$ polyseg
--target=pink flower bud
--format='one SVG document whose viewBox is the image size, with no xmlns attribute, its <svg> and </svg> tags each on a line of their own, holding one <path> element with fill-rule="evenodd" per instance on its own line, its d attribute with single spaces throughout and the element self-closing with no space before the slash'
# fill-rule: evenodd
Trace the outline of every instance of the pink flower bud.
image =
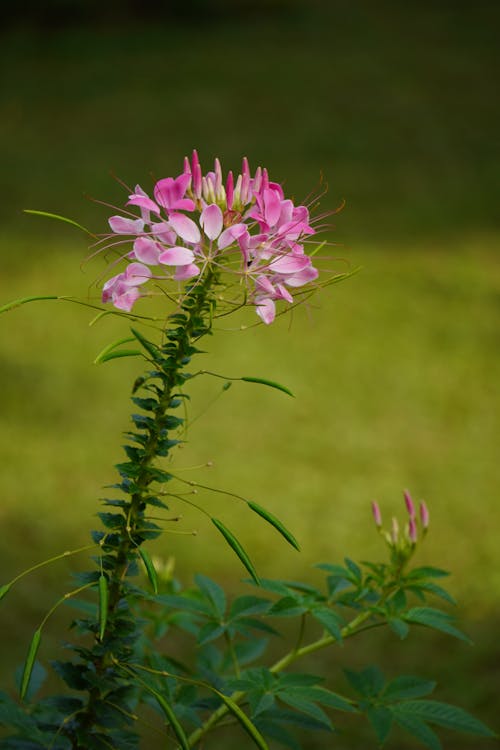
<svg viewBox="0 0 500 750">
<path fill-rule="evenodd" d="M 233 206 L 234 192 L 234 180 L 232 171 L 229 171 L 227 178 L 226 185 L 226 190 L 227 206 L 228 210 L 231 210 Z"/>
<path fill-rule="evenodd" d="M 399 525 L 397 520 L 394 516 L 392 519 L 392 523 L 391 538 L 393 545 L 396 545 L 398 541 L 399 537 Z"/>
<path fill-rule="evenodd" d="M 429 525 L 429 512 L 426 504 L 424 501 L 420 501 L 420 509 L 419 507 L 420 514 L 420 518 L 423 529 L 426 530 Z"/>
<path fill-rule="evenodd" d="M 408 490 L 404 490 L 404 497 L 407 510 L 411 520 L 415 518 L 415 507 L 412 499 L 410 494 Z"/>
<path fill-rule="evenodd" d="M 372 511 L 375 523 L 379 529 L 382 525 L 382 517 L 380 509 L 378 504 L 376 501 L 372 501 Z"/>
<path fill-rule="evenodd" d="M 414 517 L 411 517 L 409 521 L 408 528 L 408 534 L 410 541 L 412 544 L 416 544 L 417 540 L 417 528 L 416 521 Z"/>
</svg>

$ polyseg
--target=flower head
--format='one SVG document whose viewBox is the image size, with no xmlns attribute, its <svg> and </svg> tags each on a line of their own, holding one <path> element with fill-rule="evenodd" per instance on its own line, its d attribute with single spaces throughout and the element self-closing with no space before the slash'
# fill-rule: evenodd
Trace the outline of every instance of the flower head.
<svg viewBox="0 0 500 750">
<path fill-rule="evenodd" d="M 304 244 L 316 231 L 311 225 L 308 208 L 285 197 L 281 185 L 270 180 L 266 169 L 258 167 L 252 177 L 247 159 L 243 159 L 241 173 L 236 176 L 230 171 L 224 179 L 220 162 L 216 158 L 213 170 L 203 174 L 196 150 L 191 159 L 185 158 L 183 171 L 179 176 L 160 179 L 154 186 L 151 197 L 138 184 L 128 198 L 124 215 L 114 215 L 108 220 L 111 231 L 105 238 L 109 246 L 130 245 L 120 259 L 128 264 L 125 270 L 107 281 L 103 286 L 102 300 L 129 312 L 137 300 L 146 293 L 147 283 L 151 279 L 158 283 L 192 279 L 212 264 L 228 272 L 244 292 L 244 301 L 254 305 L 258 316 L 268 325 L 275 319 L 277 303 L 292 304 L 294 290 L 314 282 L 319 274 L 305 250 Z"/>
</svg>

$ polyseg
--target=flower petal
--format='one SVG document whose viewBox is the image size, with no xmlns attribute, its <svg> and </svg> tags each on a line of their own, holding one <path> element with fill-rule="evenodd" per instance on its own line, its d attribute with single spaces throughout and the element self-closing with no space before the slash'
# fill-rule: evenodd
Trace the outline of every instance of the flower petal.
<svg viewBox="0 0 500 750">
<path fill-rule="evenodd" d="M 140 263 L 131 263 L 126 268 L 123 281 L 128 286 L 136 286 L 145 283 L 152 275 L 151 270 L 147 266 Z"/>
<path fill-rule="evenodd" d="M 113 297 L 113 305 L 117 308 L 129 312 L 132 308 L 137 299 L 141 296 L 139 290 L 135 287 L 129 289 L 121 294 Z"/>
<path fill-rule="evenodd" d="M 190 265 L 194 259 L 194 254 L 190 249 L 176 246 L 165 249 L 159 256 L 159 262 L 165 265 L 178 266 L 183 266 Z"/>
<path fill-rule="evenodd" d="M 111 216 L 108 221 L 113 232 L 119 234 L 140 234 L 144 228 L 144 221 L 141 219 L 130 219 L 119 216 Z"/>
<path fill-rule="evenodd" d="M 198 243 L 201 239 L 201 237 L 199 229 L 195 222 L 183 214 L 177 213 L 173 213 L 169 215 L 169 223 L 176 233 L 183 241 L 191 243 Z"/>
<path fill-rule="evenodd" d="M 174 275 L 174 279 L 180 281 L 186 280 L 192 278 L 196 276 L 200 273 L 200 269 L 194 264 L 188 264 L 190 265 L 178 266 Z"/>
<path fill-rule="evenodd" d="M 138 194 L 133 194 L 129 196 L 129 199 L 126 205 L 135 205 L 158 214 L 160 213 L 160 209 L 156 203 L 148 197 Z"/>
<path fill-rule="evenodd" d="M 211 204 L 203 210 L 200 219 L 200 223 L 207 237 L 211 240 L 215 240 L 221 233 L 223 224 L 223 215 L 219 206 L 215 204 Z"/>
<path fill-rule="evenodd" d="M 310 258 L 306 256 L 297 256 L 290 254 L 279 256 L 268 265 L 269 271 L 280 274 L 294 274 L 299 273 L 309 266 L 311 263 Z"/>
<path fill-rule="evenodd" d="M 257 315 L 261 318 L 263 322 L 267 325 L 271 324 L 275 318 L 275 303 L 271 299 L 265 298 L 266 299 L 256 300 L 256 311 Z"/>
<path fill-rule="evenodd" d="M 136 260 L 149 265 L 157 265 L 159 261 L 160 247 L 158 243 L 151 239 L 146 237 L 138 237 L 134 242 L 134 248 L 133 253 Z"/>
</svg>

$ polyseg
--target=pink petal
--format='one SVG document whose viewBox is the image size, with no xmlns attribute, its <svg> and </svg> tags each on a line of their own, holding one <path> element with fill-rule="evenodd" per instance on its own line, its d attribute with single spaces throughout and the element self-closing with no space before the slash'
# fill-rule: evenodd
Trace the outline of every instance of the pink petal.
<svg viewBox="0 0 500 750">
<path fill-rule="evenodd" d="M 290 303 L 293 303 L 293 297 L 283 284 L 278 283 L 276 286 L 276 299 L 283 299 Z"/>
<path fill-rule="evenodd" d="M 198 243 L 201 239 L 200 231 L 194 221 L 182 214 L 178 213 L 173 213 L 169 215 L 169 223 L 179 237 L 186 242 L 194 243 Z"/>
<path fill-rule="evenodd" d="M 237 239 L 248 233 L 247 225 L 240 223 L 232 226 L 223 231 L 218 240 L 218 249 L 224 249 L 233 243 Z"/>
<path fill-rule="evenodd" d="M 194 264 L 178 266 L 174 275 L 174 279 L 180 281 L 186 280 L 192 278 L 196 276 L 200 273 L 200 269 Z"/>
<path fill-rule="evenodd" d="M 164 208 L 168 208 L 175 199 L 174 190 L 174 181 L 172 177 L 167 177 L 158 181 L 155 185 L 154 190 L 154 196 L 156 201 Z"/>
<path fill-rule="evenodd" d="M 170 245 L 174 245 L 176 241 L 177 235 L 172 229 L 169 223 L 165 222 L 151 224 L 151 230 L 152 234 L 166 244 Z"/>
<path fill-rule="evenodd" d="M 178 266 L 185 266 L 191 264 L 194 259 L 194 255 L 191 250 L 183 247 L 179 247 L 166 248 L 159 256 L 159 262 L 165 265 Z"/>
<path fill-rule="evenodd" d="M 319 274 L 318 270 L 312 266 L 306 268 L 302 271 L 296 274 L 288 276 L 284 281 L 288 286 L 293 287 L 299 287 L 304 285 L 313 281 L 317 278 Z"/>
<path fill-rule="evenodd" d="M 148 197 L 138 194 L 133 194 L 129 196 L 129 199 L 126 205 L 133 205 L 138 206 L 154 213 L 158 214 L 160 213 L 160 209 L 156 203 Z"/>
<path fill-rule="evenodd" d="M 132 263 L 127 266 L 124 276 L 124 283 L 129 286 L 136 286 L 145 283 L 152 275 L 151 270 L 147 266 L 140 263 Z"/>
<path fill-rule="evenodd" d="M 135 259 L 143 263 L 150 265 L 157 265 L 159 261 L 160 247 L 155 241 L 146 237 L 138 237 L 134 243 L 134 251 L 133 251 Z"/>
<path fill-rule="evenodd" d="M 275 290 L 270 280 L 264 275 L 260 275 L 256 280 L 256 288 L 258 292 L 263 292 L 273 297 L 275 293 Z"/>
<path fill-rule="evenodd" d="M 269 270 L 274 273 L 283 274 L 296 274 L 302 271 L 311 264 L 310 258 L 306 256 L 295 256 L 291 254 L 286 254 L 288 255 L 279 256 L 269 264 Z"/>
<path fill-rule="evenodd" d="M 200 223 L 207 237 L 211 240 L 215 240 L 220 235 L 223 224 L 223 215 L 221 210 L 217 204 L 211 204 L 204 209 L 200 218 Z"/>
<path fill-rule="evenodd" d="M 179 210 L 194 211 L 196 206 L 192 199 L 184 198 L 183 199 L 175 200 L 169 208 L 172 210 Z"/>
<path fill-rule="evenodd" d="M 137 299 L 141 296 L 139 290 L 134 287 L 119 295 L 113 297 L 113 305 L 117 308 L 129 312 L 132 308 Z"/>
<path fill-rule="evenodd" d="M 257 315 L 261 318 L 263 322 L 267 325 L 271 324 L 275 318 L 275 303 L 270 299 L 265 299 L 256 301 L 256 311 Z"/>
<path fill-rule="evenodd" d="M 264 207 L 264 216 L 265 220 L 270 226 L 274 226 L 278 222 L 281 212 L 281 202 L 279 196 L 274 190 L 268 189 L 264 189 L 263 193 Z"/>
<path fill-rule="evenodd" d="M 144 228 L 144 221 L 140 219 L 133 220 L 119 216 L 113 216 L 109 218 L 109 224 L 113 232 L 119 234 L 132 234 L 136 235 L 141 233 Z"/>
</svg>

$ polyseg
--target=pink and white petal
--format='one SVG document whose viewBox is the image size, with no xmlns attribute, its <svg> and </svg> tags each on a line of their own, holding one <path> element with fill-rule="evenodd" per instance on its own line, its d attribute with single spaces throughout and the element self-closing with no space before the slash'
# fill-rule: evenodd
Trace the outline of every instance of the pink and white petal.
<svg viewBox="0 0 500 750">
<path fill-rule="evenodd" d="M 185 172 L 180 175 L 173 181 L 173 185 L 175 196 L 174 200 L 178 200 L 182 199 L 186 191 L 191 179 L 191 175 Z"/>
<path fill-rule="evenodd" d="M 311 282 L 318 278 L 319 271 L 311 265 L 299 273 L 288 276 L 284 279 L 284 283 L 288 286 L 293 287 L 299 287 Z"/>
<path fill-rule="evenodd" d="M 181 266 L 177 267 L 174 275 L 174 279 L 180 281 L 187 280 L 195 277 L 200 274 L 200 269 L 194 264 L 188 264 L 190 265 Z"/>
<path fill-rule="evenodd" d="M 159 261 L 161 264 L 173 266 L 185 266 L 191 264 L 194 259 L 194 254 L 190 249 L 176 246 L 165 249 L 159 256 Z"/>
<path fill-rule="evenodd" d="M 264 205 L 264 216 L 266 223 L 270 226 L 274 226 L 279 220 L 281 212 L 281 202 L 277 193 L 273 190 L 269 189 L 265 189 L 263 193 Z"/>
<path fill-rule="evenodd" d="M 102 291 L 102 301 L 103 303 L 107 302 L 111 300 L 113 295 L 117 288 L 121 283 L 123 287 L 124 274 L 121 273 L 111 278 L 104 283 Z"/>
<path fill-rule="evenodd" d="M 172 203 L 180 197 L 176 192 L 173 178 L 168 177 L 160 180 L 156 183 L 153 191 L 155 200 L 159 205 L 167 209 L 169 209 Z"/>
<path fill-rule="evenodd" d="M 269 271 L 279 274 L 296 274 L 301 272 L 311 264 L 310 258 L 306 256 L 296 256 L 291 254 L 287 254 L 278 257 L 270 263 L 268 267 Z"/>
<path fill-rule="evenodd" d="M 244 223 L 240 223 L 229 227 L 222 232 L 219 237 L 217 245 L 220 250 L 224 249 L 234 243 L 234 241 L 238 239 L 238 240 L 244 236 L 249 236 L 247 227 Z"/>
<path fill-rule="evenodd" d="M 198 243 L 201 239 L 201 235 L 198 227 L 193 220 L 183 214 L 177 213 L 171 213 L 169 216 L 169 223 L 178 236 L 185 242 L 194 243 Z"/>
<path fill-rule="evenodd" d="M 272 298 L 275 294 L 275 289 L 269 278 L 263 275 L 261 275 L 256 278 L 255 282 L 256 290 L 260 293 L 264 293 Z"/>
<path fill-rule="evenodd" d="M 141 295 L 137 288 L 133 287 L 122 293 L 113 297 L 113 305 L 118 309 L 128 312 L 132 309 L 133 306 L 136 301 Z"/>
<path fill-rule="evenodd" d="M 136 235 L 141 233 L 144 228 L 144 221 L 141 219 L 130 219 L 119 216 L 111 216 L 108 221 L 110 227 L 115 234 L 131 234 Z"/>
<path fill-rule="evenodd" d="M 200 223 L 206 236 L 212 241 L 216 239 L 221 233 L 223 225 L 223 215 L 219 206 L 215 204 L 211 204 L 202 211 L 200 219 Z"/>
<path fill-rule="evenodd" d="M 168 245 L 174 245 L 176 241 L 177 237 L 176 233 L 173 230 L 168 222 L 152 223 L 151 226 L 151 230 L 152 234 L 164 243 Z"/>
<path fill-rule="evenodd" d="M 276 299 L 283 299 L 290 303 L 293 303 L 293 297 L 283 284 L 278 283 L 275 288 L 276 290 Z"/>
<path fill-rule="evenodd" d="M 161 248 L 157 242 L 147 237 L 138 237 L 134 243 L 134 256 L 137 261 L 150 265 L 157 265 L 159 262 L 159 256 Z"/>
<path fill-rule="evenodd" d="M 275 303 L 270 299 L 266 298 L 264 299 L 256 300 L 256 313 L 266 325 L 270 324 L 274 321 L 276 312 Z"/>
<path fill-rule="evenodd" d="M 152 200 L 149 197 L 141 195 L 133 194 L 129 196 L 129 199 L 126 205 L 133 205 L 138 206 L 154 213 L 159 214 L 160 210 L 159 206 Z"/>
<path fill-rule="evenodd" d="M 145 283 L 152 275 L 151 270 L 145 265 L 141 263 L 131 263 L 126 268 L 123 281 L 128 286 L 136 286 Z"/>
<path fill-rule="evenodd" d="M 194 202 L 190 199 L 186 198 L 182 198 L 174 201 L 169 208 L 172 210 L 179 210 L 194 211 L 196 207 Z"/>
</svg>

